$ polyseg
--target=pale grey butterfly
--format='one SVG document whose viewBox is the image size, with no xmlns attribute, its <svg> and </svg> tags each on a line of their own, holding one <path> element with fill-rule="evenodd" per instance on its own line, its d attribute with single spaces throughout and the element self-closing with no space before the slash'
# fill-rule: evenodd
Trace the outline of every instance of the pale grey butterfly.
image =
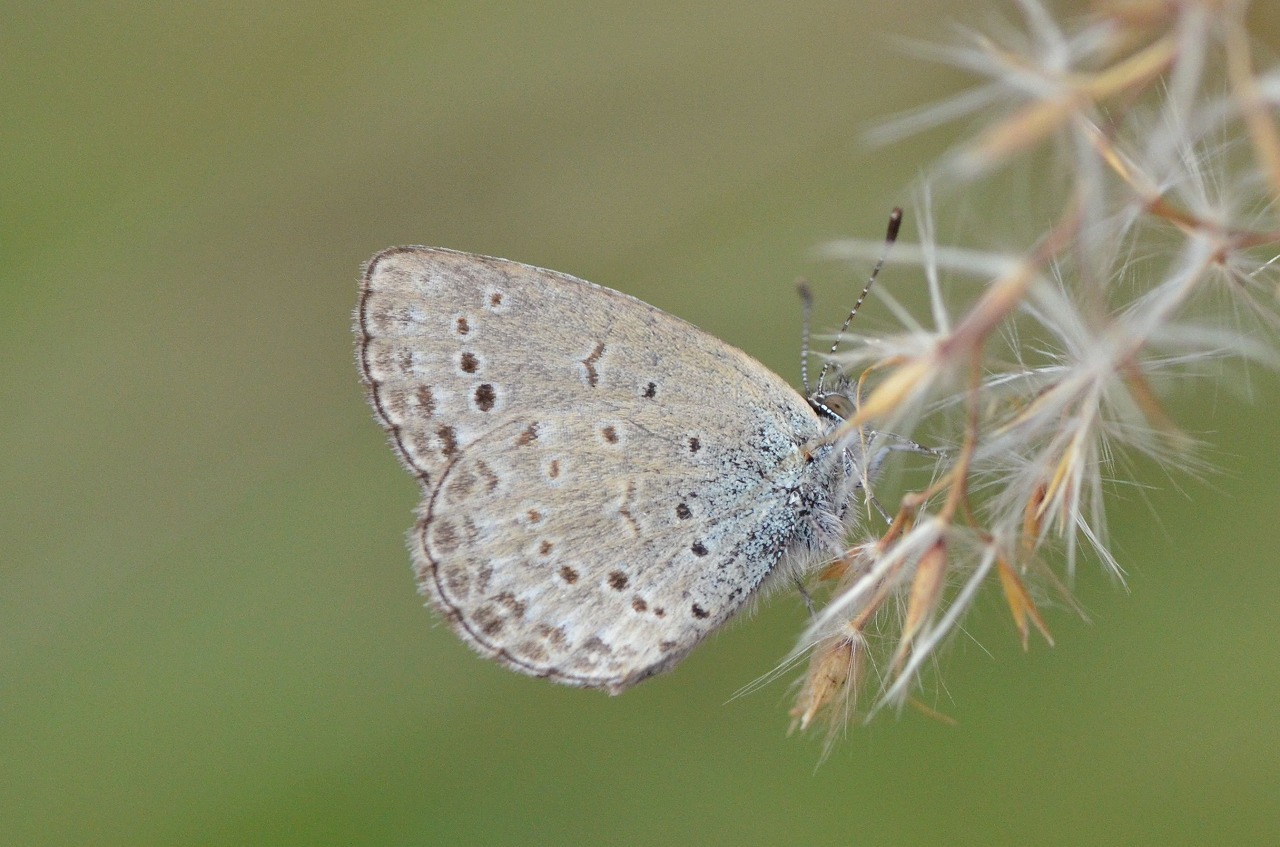
<svg viewBox="0 0 1280 847">
<path fill-rule="evenodd" d="M 839 553 L 859 510 L 850 505 L 871 469 L 856 450 L 822 441 L 851 413 L 855 402 L 843 377 L 826 387 L 827 367 L 807 397 L 742 351 L 642 301 L 559 272 L 435 247 L 394 247 L 376 254 L 365 267 L 355 319 L 358 364 L 374 412 L 404 465 L 419 480 L 424 497 L 408 541 L 421 592 L 463 640 L 480 653 L 524 674 L 617 693 L 670 668 L 770 582 L 796 577 L 817 562 Z M 890 229 L 891 241 L 902 214 L 896 210 Z"/>
</svg>

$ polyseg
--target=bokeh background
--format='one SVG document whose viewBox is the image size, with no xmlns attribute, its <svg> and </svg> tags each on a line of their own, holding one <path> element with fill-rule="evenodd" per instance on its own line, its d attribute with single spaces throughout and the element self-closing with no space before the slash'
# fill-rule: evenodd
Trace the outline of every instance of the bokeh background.
<svg viewBox="0 0 1280 847">
<path fill-rule="evenodd" d="M 877 119 L 961 89 L 963 76 L 904 55 L 894 38 L 949 39 L 952 26 L 1015 16 L 1006 2 L 630 2 L 206 4 L 24 3 L 7 5 L 0 34 L 0 491 L 0 845 L 853 844 L 1280 844 L 1280 685 L 1277 379 L 1250 372 L 1251 402 L 1212 384 L 1178 399 L 1173 411 L 1213 442 L 1218 473 L 1201 481 L 1150 474 L 1151 490 L 1119 490 L 1112 521 L 1129 591 L 1087 568 L 1076 586 L 1092 622 L 1050 609 L 1057 646 L 1021 651 L 997 591 L 989 591 L 944 659 L 933 703 L 958 722 L 950 726 L 909 710 L 854 729 L 820 768 L 820 738 L 786 737 L 786 684 L 728 701 L 788 650 L 805 612 L 786 594 L 706 644 L 674 672 L 615 699 L 523 678 L 476 658 L 419 606 L 402 540 L 418 495 L 368 414 L 353 364 L 349 320 L 361 261 L 391 243 L 432 243 L 554 267 L 634 294 L 699 324 L 790 376 L 796 372 L 799 312 L 791 280 L 814 277 L 822 326 L 837 324 L 854 288 L 849 273 L 814 265 L 811 248 L 835 236 L 877 237 L 919 170 L 956 137 L 953 129 L 875 150 L 861 136 Z M 1255 32 L 1276 44 L 1280 12 L 1257 3 Z M 899 267 L 884 280 L 909 302 L 914 277 Z"/>
</svg>

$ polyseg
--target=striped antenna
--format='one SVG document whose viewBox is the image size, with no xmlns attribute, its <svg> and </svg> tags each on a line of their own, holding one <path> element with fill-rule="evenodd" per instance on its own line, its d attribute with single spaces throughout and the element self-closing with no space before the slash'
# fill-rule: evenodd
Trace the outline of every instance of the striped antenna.
<svg viewBox="0 0 1280 847">
<path fill-rule="evenodd" d="M 837 335 L 828 353 L 828 359 L 824 364 L 818 379 L 816 391 L 822 392 L 826 377 L 831 367 L 830 357 L 836 352 L 846 332 L 872 287 L 885 262 L 889 248 L 897 239 L 903 216 L 902 208 L 894 208 L 891 213 L 885 239 L 884 249 L 863 289 Z M 809 322 L 806 317 L 806 329 Z"/>
<path fill-rule="evenodd" d="M 797 290 L 802 301 L 803 316 L 801 358 L 800 368 L 805 398 L 811 397 L 808 378 L 808 364 L 811 353 L 810 348 L 810 333 L 813 302 L 812 293 L 806 280 L 802 278 L 796 281 Z"/>
</svg>

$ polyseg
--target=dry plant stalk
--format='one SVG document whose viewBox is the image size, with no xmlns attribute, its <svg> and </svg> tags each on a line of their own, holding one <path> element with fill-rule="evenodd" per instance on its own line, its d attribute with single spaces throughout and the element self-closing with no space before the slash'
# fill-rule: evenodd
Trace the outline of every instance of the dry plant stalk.
<svg viewBox="0 0 1280 847">
<path fill-rule="evenodd" d="M 856 339 L 838 363 L 865 390 L 839 437 L 868 446 L 872 457 L 900 447 L 887 432 L 952 441 L 929 486 L 901 497 L 882 536 L 865 539 L 823 574 L 833 593 L 804 635 L 794 657 L 811 657 L 792 716 L 801 730 L 826 717 L 832 738 L 855 712 L 859 688 L 879 687 L 869 710 L 909 700 L 924 665 L 986 582 L 999 583 L 1024 649 L 1032 627 L 1053 644 L 1035 598 L 1063 598 L 1083 548 L 1120 575 L 1108 545 L 1103 482 L 1115 478 L 1114 456 L 1135 451 L 1167 466 L 1189 467 L 1193 440 L 1177 428 L 1161 404 L 1161 386 L 1212 358 L 1235 357 L 1276 366 L 1280 292 L 1267 252 L 1280 240 L 1275 201 L 1280 195 L 1280 67 L 1260 72 L 1245 25 L 1245 0 L 1115 0 L 1098 4 L 1090 18 L 1069 25 L 1056 22 L 1041 0 L 1020 0 L 1025 30 L 1003 41 L 969 32 L 967 44 L 942 51 L 944 60 L 988 78 L 974 90 L 899 121 L 882 135 L 916 132 L 964 115 L 985 121 L 980 129 L 940 162 L 921 187 L 919 244 L 896 246 L 890 260 L 919 267 L 927 287 L 933 327 L 920 325 L 899 307 L 902 331 Z M 1054 222 L 1020 253 L 936 244 L 931 232 L 934 197 L 955 196 L 1030 158 L 1038 164 L 1036 191 L 1059 208 Z M 831 244 L 830 256 L 862 262 L 879 244 Z M 1010 227 L 988 219 L 983 234 L 1016 232 L 1026 203 L 1009 200 Z M 974 295 L 958 305 L 944 297 L 944 279 L 970 281 L 948 286 Z"/>
</svg>

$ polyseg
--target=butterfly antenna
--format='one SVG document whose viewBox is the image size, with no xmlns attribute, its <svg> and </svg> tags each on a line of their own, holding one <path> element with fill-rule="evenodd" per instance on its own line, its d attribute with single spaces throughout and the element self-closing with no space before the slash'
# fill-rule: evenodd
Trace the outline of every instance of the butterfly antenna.
<svg viewBox="0 0 1280 847">
<path fill-rule="evenodd" d="M 867 282 L 843 324 L 828 353 L 828 359 L 824 364 L 817 381 L 817 391 L 822 391 L 826 377 L 831 366 L 830 358 L 837 350 L 852 321 L 865 300 L 886 260 L 888 250 L 897 239 L 903 216 L 902 208 L 894 208 L 890 214 L 885 240 L 884 249 L 869 277 Z"/>
<path fill-rule="evenodd" d="M 796 281 L 797 291 L 802 301 L 803 318 L 801 356 L 800 369 L 805 398 L 810 396 L 808 376 L 808 364 L 811 353 L 810 348 L 810 332 L 813 303 L 812 293 L 806 280 L 802 278 Z"/>
</svg>

